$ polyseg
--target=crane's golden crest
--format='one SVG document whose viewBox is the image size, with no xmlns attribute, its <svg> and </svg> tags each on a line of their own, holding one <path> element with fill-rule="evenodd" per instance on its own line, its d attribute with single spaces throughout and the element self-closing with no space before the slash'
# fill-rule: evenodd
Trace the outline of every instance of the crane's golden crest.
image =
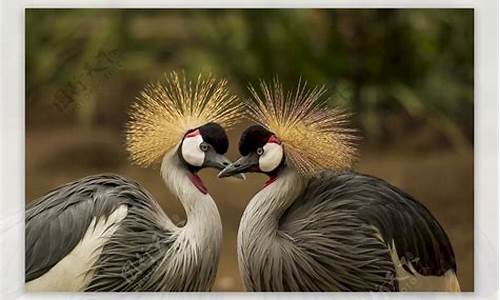
<svg viewBox="0 0 500 300">
<path fill-rule="evenodd" d="M 157 161 L 170 149 L 180 142 L 186 132 L 210 122 L 215 122 L 228 129 L 238 120 L 241 113 L 241 105 L 237 98 L 230 93 L 226 80 L 216 80 L 210 76 L 204 77 L 199 75 L 195 82 L 187 80 L 183 74 L 179 75 L 175 72 L 171 72 L 156 83 L 147 85 L 130 109 L 130 119 L 126 127 L 126 133 L 127 149 L 133 162 L 139 165 L 148 166 Z"/>
<path fill-rule="evenodd" d="M 301 84 L 300 80 L 296 90 L 285 94 L 279 81 L 276 78 L 271 86 L 262 81 L 260 85 L 260 93 L 250 85 L 250 91 L 253 97 L 252 101 L 247 104 L 249 111 L 250 119 L 260 124 L 276 135 L 284 145 L 289 160 L 302 175 L 311 175 L 319 171 L 327 169 L 346 169 L 350 167 L 356 158 L 355 142 L 357 138 L 354 134 L 355 130 L 346 127 L 349 115 L 336 108 L 330 108 L 327 104 L 327 98 L 323 97 L 326 91 L 324 87 L 307 88 L 305 83 Z"/>
</svg>

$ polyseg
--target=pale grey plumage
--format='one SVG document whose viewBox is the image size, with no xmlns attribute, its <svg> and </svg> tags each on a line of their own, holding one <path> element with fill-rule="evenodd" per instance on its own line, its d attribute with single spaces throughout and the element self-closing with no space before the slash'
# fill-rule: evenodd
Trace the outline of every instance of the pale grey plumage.
<svg viewBox="0 0 500 300">
<path fill-rule="evenodd" d="M 222 227 L 217 209 L 209 194 L 203 194 L 192 185 L 175 149 L 165 156 L 162 166 L 162 174 L 174 195 L 181 195 L 188 219 L 185 226 L 179 228 L 173 224 L 150 194 L 137 183 L 118 175 L 104 175 L 90 176 L 65 185 L 35 201 L 26 210 L 26 280 L 27 284 L 40 278 L 60 262 L 77 247 L 92 224 L 93 219 L 105 219 L 119 207 L 125 205 L 128 213 L 119 223 L 115 232 L 103 243 L 97 258 L 85 271 L 90 278 L 82 289 L 88 291 L 206 291 L 211 289 L 217 269 L 222 233 Z"/>
<path fill-rule="evenodd" d="M 240 270 L 246 289 L 253 291 L 379 291 L 422 290 L 459 291 L 454 254 L 445 232 L 428 210 L 410 196 L 380 179 L 342 170 L 350 169 L 355 153 L 353 131 L 346 128 L 345 115 L 328 106 L 326 99 L 321 99 L 322 88 L 306 89 L 300 82 L 296 91 L 285 92 L 277 79 L 273 85 L 261 84 L 261 95 L 252 89 L 253 101 L 247 103 L 252 119 L 259 124 L 248 127 L 240 136 L 239 151 L 242 157 L 219 173 L 220 178 L 244 172 L 257 172 L 266 174 L 269 178 L 264 187 L 251 200 L 244 212 L 238 232 L 238 255 Z"/>
<path fill-rule="evenodd" d="M 150 200 L 150 195 L 135 183 L 115 175 L 98 175 L 86 177 L 64 185 L 29 203 L 26 209 L 25 269 L 26 281 L 30 281 L 44 274 L 72 250 L 78 243 L 91 223 L 93 218 L 106 218 L 120 205 L 130 201 L 126 198 L 132 196 L 138 202 Z"/>
<path fill-rule="evenodd" d="M 254 197 L 246 209 L 240 225 L 238 243 L 240 270 L 246 289 L 253 291 L 398 291 L 400 279 L 398 269 L 391 257 L 390 245 L 392 240 L 405 270 L 428 276 L 442 276 L 449 271 L 456 272 L 454 254 L 448 239 L 442 228 L 429 211 L 408 195 L 379 179 L 350 172 L 323 172 L 310 179 L 302 178 L 289 169 L 285 169 L 272 184 L 264 188 Z"/>
<path fill-rule="evenodd" d="M 166 215 L 155 200 L 139 185 L 125 178 L 113 175 L 91 176 L 60 187 L 29 206 L 26 215 L 26 289 L 33 291 L 209 291 L 214 281 L 217 268 L 222 237 L 222 226 L 218 209 L 197 172 L 204 168 L 223 169 L 229 162 L 223 155 L 227 150 L 229 142 L 223 126 L 231 126 L 238 118 L 241 104 L 234 95 L 230 95 L 226 82 L 200 76 L 194 82 L 174 72 L 155 84 L 148 85 L 131 107 L 129 121 L 126 127 L 127 149 L 133 162 L 146 167 L 161 160 L 161 174 L 169 190 L 183 205 L 188 219 L 183 227 L 177 227 Z"/>
</svg>

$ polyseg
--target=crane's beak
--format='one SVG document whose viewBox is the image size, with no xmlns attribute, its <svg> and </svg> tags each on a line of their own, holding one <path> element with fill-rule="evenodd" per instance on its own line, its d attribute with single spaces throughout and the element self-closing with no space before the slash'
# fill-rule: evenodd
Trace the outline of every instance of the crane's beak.
<svg viewBox="0 0 500 300">
<path fill-rule="evenodd" d="M 226 158 L 225 156 L 218 153 L 214 151 L 208 151 L 206 154 L 204 164 L 203 162 L 203 167 L 209 167 L 214 168 L 218 170 L 222 170 L 227 167 L 231 165 L 231 161 Z M 244 180 L 247 178 L 242 174 L 235 174 L 233 175 L 229 175 L 232 176 L 238 179 Z"/>
<path fill-rule="evenodd" d="M 255 171 L 256 166 L 258 166 L 258 156 L 256 155 L 250 154 L 242 157 L 232 164 L 229 165 L 222 170 L 218 175 L 219 178 L 227 177 L 232 176 L 246 172 L 250 172 Z"/>
</svg>

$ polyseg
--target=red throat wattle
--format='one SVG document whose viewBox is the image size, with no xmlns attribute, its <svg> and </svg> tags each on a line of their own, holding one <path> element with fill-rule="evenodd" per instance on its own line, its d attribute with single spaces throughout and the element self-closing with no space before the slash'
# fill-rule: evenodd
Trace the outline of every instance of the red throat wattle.
<svg viewBox="0 0 500 300">
<path fill-rule="evenodd" d="M 207 188 L 204 184 L 202 180 L 197 174 L 189 172 L 189 178 L 191 181 L 201 193 L 206 194 L 208 193 L 208 189 Z"/>
</svg>

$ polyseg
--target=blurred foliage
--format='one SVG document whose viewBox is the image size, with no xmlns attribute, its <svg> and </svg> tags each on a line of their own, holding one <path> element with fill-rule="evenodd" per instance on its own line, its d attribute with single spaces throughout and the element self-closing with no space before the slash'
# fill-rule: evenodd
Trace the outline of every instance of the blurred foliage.
<svg viewBox="0 0 500 300">
<path fill-rule="evenodd" d="M 241 98 L 248 97 L 247 85 L 277 75 L 291 88 L 301 77 L 311 84 L 325 84 L 329 89 L 332 101 L 353 112 L 354 121 L 368 142 L 382 145 L 393 139 L 410 140 L 418 136 L 418 130 L 423 128 L 437 136 L 429 142 L 460 148 L 470 148 L 473 142 L 474 120 L 473 81 L 474 77 L 474 15 L 472 9 L 420 10 L 413 9 L 257 10 L 96 10 L 26 9 L 26 69 L 27 129 L 58 124 L 81 126 L 101 125 L 121 129 L 126 118 L 127 107 L 146 82 L 157 80 L 163 72 L 182 69 L 189 75 L 206 72 L 227 78 Z"/>
</svg>

